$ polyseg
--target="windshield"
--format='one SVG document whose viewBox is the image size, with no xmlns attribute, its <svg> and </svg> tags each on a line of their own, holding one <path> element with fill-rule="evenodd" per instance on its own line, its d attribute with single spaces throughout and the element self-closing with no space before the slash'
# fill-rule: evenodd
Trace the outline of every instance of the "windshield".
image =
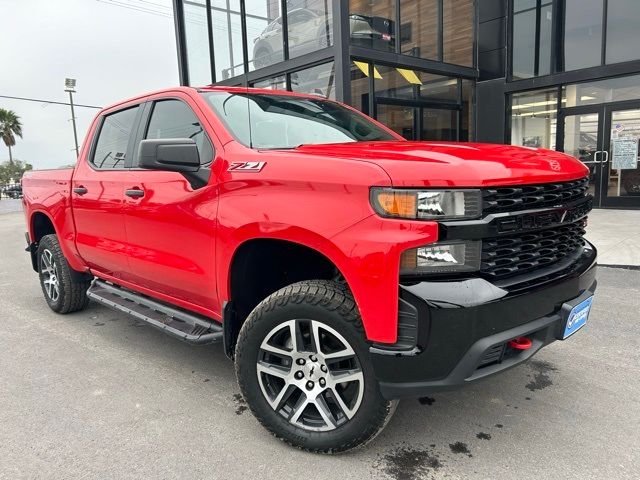
<svg viewBox="0 0 640 480">
<path fill-rule="evenodd" d="M 295 148 L 304 144 L 318 144 L 394 140 L 398 140 L 393 135 L 377 126 L 366 117 L 335 102 L 312 98 L 267 94 L 216 92 L 207 92 L 203 95 L 237 140 L 249 147 L 259 149 L 272 149 Z"/>
</svg>

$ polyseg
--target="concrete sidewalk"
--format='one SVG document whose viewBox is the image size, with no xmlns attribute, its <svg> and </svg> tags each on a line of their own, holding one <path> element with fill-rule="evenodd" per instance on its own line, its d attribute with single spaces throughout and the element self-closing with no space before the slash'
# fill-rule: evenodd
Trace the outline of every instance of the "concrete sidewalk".
<svg viewBox="0 0 640 480">
<path fill-rule="evenodd" d="M 602 265 L 611 265 L 640 266 L 640 210 L 623 210 L 597 209 L 590 212 L 586 238 L 597 247 L 599 255 L 598 263 Z"/>
</svg>

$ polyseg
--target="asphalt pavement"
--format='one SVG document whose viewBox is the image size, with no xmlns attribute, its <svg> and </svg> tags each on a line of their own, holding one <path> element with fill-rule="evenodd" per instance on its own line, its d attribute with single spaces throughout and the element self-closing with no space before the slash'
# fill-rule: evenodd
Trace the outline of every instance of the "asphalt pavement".
<svg viewBox="0 0 640 480">
<path fill-rule="evenodd" d="M 125 316 L 94 304 L 85 311 L 61 317 L 48 309 L 24 248 L 22 213 L 0 213 L 0 479 L 140 478 L 187 479 L 414 479 L 637 479 L 640 468 L 640 271 L 607 267 L 599 270 L 599 288 L 588 326 L 568 340 L 550 345 L 528 363 L 462 390 L 402 402 L 385 431 L 370 446 L 353 453 L 334 456 L 312 455 L 287 446 L 268 434 L 253 417 L 239 394 L 232 367 L 219 346 L 191 347 Z"/>
</svg>

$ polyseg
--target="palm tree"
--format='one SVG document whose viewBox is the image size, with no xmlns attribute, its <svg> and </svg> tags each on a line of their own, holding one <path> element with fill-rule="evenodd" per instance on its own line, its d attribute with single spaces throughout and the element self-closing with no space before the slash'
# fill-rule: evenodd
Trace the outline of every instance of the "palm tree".
<svg viewBox="0 0 640 480">
<path fill-rule="evenodd" d="M 11 164 L 13 162 L 11 149 L 16 143 L 16 136 L 22 138 L 22 125 L 19 117 L 13 111 L 0 108 L 0 136 L 9 150 L 9 160 Z"/>
</svg>

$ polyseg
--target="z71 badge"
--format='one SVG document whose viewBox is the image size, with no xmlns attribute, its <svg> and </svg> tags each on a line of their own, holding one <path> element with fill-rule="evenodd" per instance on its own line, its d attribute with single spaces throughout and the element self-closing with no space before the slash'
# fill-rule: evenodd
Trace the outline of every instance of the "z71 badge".
<svg viewBox="0 0 640 480">
<path fill-rule="evenodd" d="M 228 171 L 233 171 L 251 173 L 256 173 L 261 171 L 266 164 L 266 162 L 234 162 L 229 166 Z"/>
</svg>

